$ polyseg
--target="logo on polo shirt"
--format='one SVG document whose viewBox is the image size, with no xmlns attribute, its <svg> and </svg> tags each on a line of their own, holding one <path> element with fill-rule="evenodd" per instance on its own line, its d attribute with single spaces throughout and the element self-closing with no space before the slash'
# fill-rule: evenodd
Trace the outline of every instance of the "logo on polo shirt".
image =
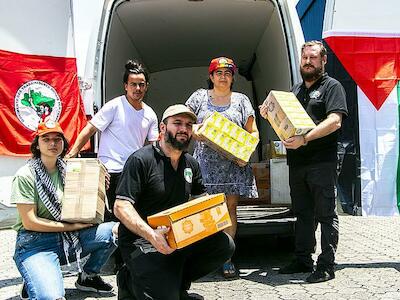
<svg viewBox="0 0 400 300">
<path fill-rule="evenodd" d="M 318 99 L 321 95 L 320 91 L 316 90 L 315 90 L 311 92 L 310 93 L 309 95 L 310 99 Z"/>
<path fill-rule="evenodd" d="M 185 180 L 189 183 L 193 183 L 192 182 L 193 173 L 191 168 L 185 168 L 184 171 L 184 176 Z"/>
</svg>

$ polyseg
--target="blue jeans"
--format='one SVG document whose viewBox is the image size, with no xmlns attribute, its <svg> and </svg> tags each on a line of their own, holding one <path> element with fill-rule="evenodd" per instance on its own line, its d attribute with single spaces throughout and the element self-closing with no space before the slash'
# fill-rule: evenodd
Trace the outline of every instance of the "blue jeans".
<svg viewBox="0 0 400 300">
<path fill-rule="evenodd" d="M 62 274 L 60 266 L 66 264 L 66 261 L 61 233 L 46 233 L 31 231 L 20 230 L 17 235 L 14 260 L 19 271 L 23 278 L 27 288 L 30 299 L 47 299 L 51 300 L 63 298 L 65 293 Z M 108 222 L 99 225 L 84 229 L 79 231 L 79 238 L 82 249 L 81 258 L 89 255 L 89 258 L 83 267 L 83 271 L 88 274 L 98 274 L 101 268 L 106 262 L 116 247 L 113 236 L 112 229 L 115 224 L 114 222 Z M 77 260 L 75 255 L 69 255 L 69 261 Z"/>
</svg>

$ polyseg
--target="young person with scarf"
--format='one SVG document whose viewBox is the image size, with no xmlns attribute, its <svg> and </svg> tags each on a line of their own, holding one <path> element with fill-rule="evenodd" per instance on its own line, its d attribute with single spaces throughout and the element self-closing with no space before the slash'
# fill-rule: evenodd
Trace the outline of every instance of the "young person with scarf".
<svg viewBox="0 0 400 300">
<path fill-rule="evenodd" d="M 76 286 L 79 290 L 102 292 L 112 292 L 112 286 L 102 280 L 99 274 L 101 268 L 115 249 L 113 233 L 114 222 L 103 223 L 97 226 L 92 224 L 62 222 L 60 219 L 63 194 L 66 164 L 62 159 L 68 148 L 68 143 L 59 124 L 52 121 L 38 124 L 38 130 L 30 148 L 33 156 L 26 164 L 17 171 L 12 184 L 12 202 L 16 203 L 18 212 L 17 222 L 13 227 L 17 232 L 16 245 L 14 257 L 17 267 L 23 278 L 24 284 L 21 296 L 29 295 L 29 299 L 64 299 L 65 293 L 62 274 L 60 266 L 76 260 L 80 271 Z M 87 262 L 82 267 L 79 259 L 89 255 Z"/>
</svg>

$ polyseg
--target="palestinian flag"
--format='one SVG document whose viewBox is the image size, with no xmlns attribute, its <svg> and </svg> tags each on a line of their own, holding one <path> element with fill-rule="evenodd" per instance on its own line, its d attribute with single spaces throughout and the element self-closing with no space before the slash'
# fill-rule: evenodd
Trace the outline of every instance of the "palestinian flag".
<svg viewBox="0 0 400 300">
<path fill-rule="evenodd" d="M 76 62 L 76 58 L 24 54 L 0 50 L 0 155 L 23 156 L 31 155 L 29 149 L 39 122 L 46 120 L 58 121 L 63 129 L 66 137 L 72 145 L 80 131 L 87 124 L 82 100 L 79 89 Z"/>
<path fill-rule="evenodd" d="M 399 215 L 400 205 L 399 137 L 400 139 L 399 126 L 400 90 L 399 84 L 400 76 L 400 34 L 357 32 L 341 32 L 327 31 L 323 36 L 325 41 L 350 75 L 357 85 L 357 95 L 359 130 L 359 140 L 361 167 L 360 173 L 361 181 L 361 191 L 362 215 L 388 216 Z"/>
</svg>

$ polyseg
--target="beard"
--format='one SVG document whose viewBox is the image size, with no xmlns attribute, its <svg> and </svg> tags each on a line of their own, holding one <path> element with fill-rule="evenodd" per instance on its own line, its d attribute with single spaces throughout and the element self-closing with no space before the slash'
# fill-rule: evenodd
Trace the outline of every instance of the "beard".
<svg viewBox="0 0 400 300">
<path fill-rule="evenodd" d="M 315 67 L 311 65 L 305 65 L 300 68 L 301 75 L 304 81 L 308 82 L 317 80 L 319 78 L 323 75 L 324 72 L 322 64 L 320 67 Z M 306 66 L 311 66 L 313 69 L 309 71 L 305 71 L 305 67 L 308 67 Z"/>
<path fill-rule="evenodd" d="M 192 138 L 188 136 L 188 139 L 185 141 L 180 141 L 176 138 L 176 134 L 174 137 L 173 134 L 169 131 L 167 129 L 165 137 L 165 142 L 171 145 L 174 149 L 182 151 L 187 149 L 190 143 L 191 139 Z M 177 134 L 179 134 L 178 132 Z"/>
</svg>

